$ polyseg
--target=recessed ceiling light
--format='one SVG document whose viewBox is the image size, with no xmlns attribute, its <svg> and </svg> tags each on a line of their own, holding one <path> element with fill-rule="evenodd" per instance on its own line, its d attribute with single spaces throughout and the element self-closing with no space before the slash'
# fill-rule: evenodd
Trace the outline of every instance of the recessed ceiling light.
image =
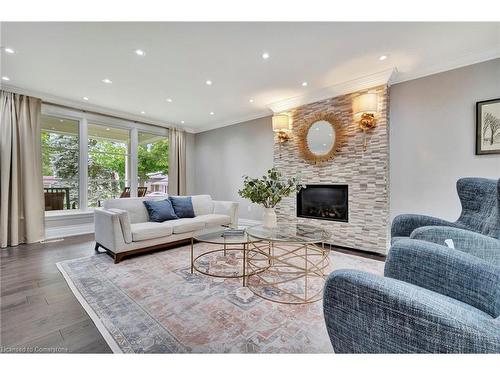
<svg viewBox="0 0 500 375">
<path fill-rule="evenodd" d="M 6 53 L 10 54 L 14 54 L 15 52 L 12 48 L 6 47 L 4 48 L 3 48 Z"/>
<path fill-rule="evenodd" d="M 183 120 L 181 120 L 181 124 L 184 124 L 186 122 Z"/>
<path fill-rule="evenodd" d="M 388 57 L 389 56 L 383 55 L 382 54 L 379 58 L 380 61 L 386 60 Z"/>
<path fill-rule="evenodd" d="M 206 85 L 212 85 L 212 81 L 210 80 L 206 80 L 205 84 L 206 82 Z"/>
<path fill-rule="evenodd" d="M 106 128 L 106 131 L 109 131 L 110 129 L 111 128 Z"/>
<path fill-rule="evenodd" d="M 1 80 L 2 79 L 4 81 L 10 81 L 10 78 L 6 76 L 2 76 Z"/>
<path fill-rule="evenodd" d="M 252 103 L 254 102 L 254 99 L 250 98 L 252 99 L 249 99 L 249 102 Z"/>
<path fill-rule="evenodd" d="M 138 56 L 145 56 L 146 53 L 144 53 L 146 52 L 140 49 L 136 49 L 135 52 Z"/>
<path fill-rule="evenodd" d="M 305 87 L 309 84 L 308 83 L 304 81 L 304 83 L 303 81 L 301 85 L 304 87 Z"/>
<path fill-rule="evenodd" d="M 171 98 L 167 98 L 166 101 L 170 103 L 173 101 Z"/>
<path fill-rule="evenodd" d="M 82 99 L 86 101 L 90 100 L 89 99 L 88 97 L 84 96 Z"/>
<path fill-rule="evenodd" d="M 65 121 L 62 119 L 58 120 L 62 123 Z"/>
<path fill-rule="evenodd" d="M 141 114 L 145 114 L 145 111 L 141 111 Z"/>
<path fill-rule="evenodd" d="M 264 59 L 268 59 L 270 57 L 269 53 L 265 52 L 262 54 L 262 58 Z"/>
<path fill-rule="evenodd" d="M 212 110 L 212 112 L 210 112 L 210 115 L 214 115 L 215 114 Z"/>
<path fill-rule="evenodd" d="M 106 78 L 102 80 L 102 82 L 107 84 L 111 84 L 112 82 L 110 79 Z"/>
</svg>

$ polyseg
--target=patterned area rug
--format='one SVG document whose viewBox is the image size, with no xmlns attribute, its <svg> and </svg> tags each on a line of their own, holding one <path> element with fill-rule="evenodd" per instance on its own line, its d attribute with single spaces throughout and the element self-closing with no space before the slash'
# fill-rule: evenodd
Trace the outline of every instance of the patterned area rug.
<svg viewBox="0 0 500 375">
<path fill-rule="evenodd" d="M 255 295 L 247 288 L 242 286 L 241 279 L 214 278 L 197 273 L 190 274 L 190 255 L 189 246 L 132 258 L 115 265 L 111 258 L 103 254 L 58 263 L 59 268 L 79 301 L 89 314 L 114 352 L 133 353 L 323 353 L 333 352 L 323 318 L 321 301 L 305 305 L 289 305 L 270 302 Z M 353 268 L 379 274 L 383 273 L 383 262 L 335 252 L 330 252 L 330 269 Z M 200 243 L 195 245 L 197 251 L 214 247 L 212 245 Z"/>
</svg>

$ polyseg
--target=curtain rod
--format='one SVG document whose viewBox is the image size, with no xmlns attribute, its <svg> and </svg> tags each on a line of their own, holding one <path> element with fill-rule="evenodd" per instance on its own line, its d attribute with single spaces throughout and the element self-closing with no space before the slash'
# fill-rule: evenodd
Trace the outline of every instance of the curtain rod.
<svg viewBox="0 0 500 375">
<path fill-rule="evenodd" d="M 44 101 L 43 98 L 41 103 L 68 109 L 73 110 L 77 110 L 86 113 L 92 114 L 109 117 L 117 119 L 135 123 L 148 125 L 158 127 L 160 127 L 168 130 L 171 127 L 166 127 L 156 124 L 143 121 L 133 120 L 115 115 L 107 114 L 94 111 L 74 107 L 60 104 L 48 101 Z"/>
</svg>

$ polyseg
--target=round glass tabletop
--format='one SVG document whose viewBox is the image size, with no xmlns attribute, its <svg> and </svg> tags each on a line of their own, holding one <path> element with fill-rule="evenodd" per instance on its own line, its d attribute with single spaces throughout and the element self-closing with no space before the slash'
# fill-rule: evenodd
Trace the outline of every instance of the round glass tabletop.
<svg viewBox="0 0 500 375">
<path fill-rule="evenodd" d="M 223 229 L 213 232 L 208 233 L 196 234 L 192 237 L 196 240 L 200 242 L 210 243 L 217 244 L 244 244 L 258 241 L 258 239 L 249 237 L 246 232 L 242 235 L 233 236 L 235 235 L 228 236 L 224 236 L 224 231 Z"/>
<path fill-rule="evenodd" d="M 273 228 L 267 228 L 262 225 L 253 226 L 246 229 L 246 233 L 251 237 L 262 240 L 282 242 L 305 243 L 317 243 L 324 242 L 330 238 L 331 234 L 327 231 L 319 227 L 313 225 L 297 223 L 278 223 L 277 227 Z"/>
</svg>

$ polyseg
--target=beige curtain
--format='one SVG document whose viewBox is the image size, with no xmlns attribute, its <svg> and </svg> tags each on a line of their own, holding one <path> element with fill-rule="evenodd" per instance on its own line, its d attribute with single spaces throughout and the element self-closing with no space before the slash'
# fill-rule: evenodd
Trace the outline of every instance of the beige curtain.
<svg viewBox="0 0 500 375">
<path fill-rule="evenodd" d="M 169 161 L 168 184 L 168 191 L 169 195 L 186 195 L 186 145 L 185 132 L 178 129 L 170 128 L 169 133 Z"/>
<path fill-rule="evenodd" d="M 44 205 L 41 160 L 41 131 L 40 124 L 41 100 L 36 98 L 7 92 L 2 90 L 0 94 L 0 247 L 15 246 L 21 243 L 32 243 L 44 239 Z"/>
</svg>

